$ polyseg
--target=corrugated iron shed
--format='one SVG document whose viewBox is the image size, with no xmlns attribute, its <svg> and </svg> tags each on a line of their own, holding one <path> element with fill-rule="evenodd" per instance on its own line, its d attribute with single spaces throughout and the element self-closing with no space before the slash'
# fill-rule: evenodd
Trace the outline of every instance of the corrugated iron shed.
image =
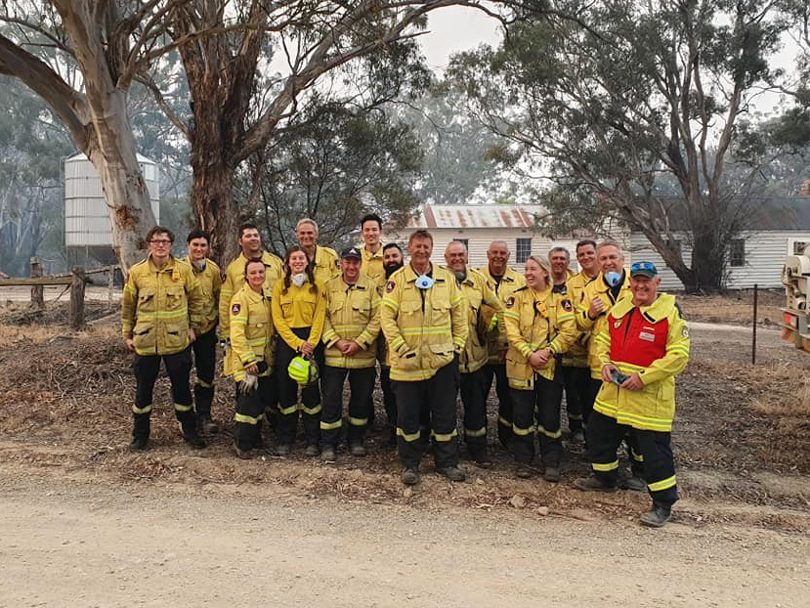
<svg viewBox="0 0 810 608">
<path fill-rule="evenodd" d="M 465 229 L 482 228 L 531 229 L 535 226 L 534 216 L 546 211 L 541 205 L 435 205 L 425 204 L 421 210 L 418 216 L 407 224 L 409 229 L 424 228 L 430 229 L 453 228 Z"/>
</svg>

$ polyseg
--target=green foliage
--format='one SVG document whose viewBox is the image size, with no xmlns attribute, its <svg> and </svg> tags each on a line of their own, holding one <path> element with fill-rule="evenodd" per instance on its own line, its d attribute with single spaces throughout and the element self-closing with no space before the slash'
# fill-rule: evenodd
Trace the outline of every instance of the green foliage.
<svg viewBox="0 0 810 608">
<path fill-rule="evenodd" d="M 783 74 L 769 63 L 788 24 L 772 4 L 756 0 L 734 3 L 723 0 L 659 1 L 646 2 L 565 0 L 555 5 L 558 15 L 513 23 L 499 49 L 483 47 L 455 59 L 448 76 L 471 99 L 471 108 L 486 125 L 506 141 L 491 148 L 491 157 L 518 170 L 547 177 L 554 186 L 542 196 L 551 213 L 542 229 L 553 234 L 584 226 L 601 227 L 606 220 L 616 220 L 643 232 L 689 289 L 719 289 L 725 261 L 723 245 L 744 227 L 742 208 L 760 169 L 772 151 L 757 131 L 741 121 L 750 110 L 751 100 L 764 89 L 773 89 Z M 673 241 L 670 215 L 689 221 L 697 252 L 690 263 L 666 243 Z M 747 175 L 725 175 L 731 162 L 747 167 Z"/>
<path fill-rule="evenodd" d="M 422 160 L 422 154 L 412 130 L 406 125 L 390 122 L 382 111 L 349 110 L 345 105 L 328 103 L 311 106 L 302 112 L 296 124 L 285 129 L 268 151 L 261 177 L 260 197 L 263 205 L 258 214 L 268 231 L 273 248 L 279 252 L 294 243 L 294 225 L 301 217 L 309 217 L 318 221 L 322 243 L 338 245 L 359 227 L 359 219 L 367 212 L 377 212 L 387 221 L 402 225 L 419 204 L 413 185 Z"/>
</svg>

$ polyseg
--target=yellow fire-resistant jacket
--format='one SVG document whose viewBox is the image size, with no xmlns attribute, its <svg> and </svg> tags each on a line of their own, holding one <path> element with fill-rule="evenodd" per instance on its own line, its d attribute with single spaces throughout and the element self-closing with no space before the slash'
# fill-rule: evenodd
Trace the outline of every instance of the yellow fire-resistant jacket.
<svg viewBox="0 0 810 608">
<path fill-rule="evenodd" d="M 380 298 L 373 280 L 361 274 L 356 284 L 350 286 L 339 276 L 328 281 L 325 288 L 326 298 L 326 316 L 322 340 L 326 346 L 325 355 L 325 365 L 347 369 L 367 368 L 375 366 L 377 350 L 377 340 L 380 330 L 379 308 Z M 353 356 L 347 358 L 335 345 L 339 339 L 355 341 L 362 349 Z"/>
<path fill-rule="evenodd" d="M 230 347 L 226 351 L 224 367 L 226 375 L 233 375 L 236 381 L 242 380 L 246 374 L 244 367 L 263 361 L 267 363 L 268 369 L 260 375 L 267 375 L 271 373 L 274 360 L 273 338 L 274 332 L 271 309 L 271 295 L 265 286 L 261 294 L 253 291 L 247 283 L 232 297 L 230 311 Z"/>
<path fill-rule="evenodd" d="M 588 331 L 579 331 L 577 337 L 574 342 L 568 350 L 563 356 L 562 363 L 566 366 L 584 368 L 588 368 L 588 349 L 591 333 Z M 566 283 L 567 296 L 573 305 L 576 312 L 584 302 L 585 290 L 585 286 L 594 280 L 582 271 L 570 277 Z"/>
<path fill-rule="evenodd" d="M 323 286 L 329 280 L 340 275 L 339 257 L 333 248 L 323 247 L 318 245 L 315 252 L 314 261 L 311 261 L 313 273 L 316 282 Z"/>
<path fill-rule="evenodd" d="M 601 366 L 613 363 L 624 374 L 638 373 L 644 385 L 643 390 L 635 391 L 624 389 L 613 383 L 603 382 L 594 404 L 594 409 L 605 415 L 616 419 L 619 424 L 625 424 L 637 429 L 665 432 L 671 432 L 675 411 L 675 376 L 685 368 L 689 359 L 690 343 L 688 328 L 672 295 L 661 293 L 650 307 L 633 307 L 632 296 L 622 299 L 613 307 L 603 328 L 593 339 Z"/>
<path fill-rule="evenodd" d="M 382 330 L 388 342 L 389 347 L 390 379 L 402 381 L 418 381 L 430 379 L 439 369 L 452 362 L 455 353 L 460 353 L 466 342 L 468 331 L 464 296 L 459 289 L 454 275 L 436 265 L 432 266 L 433 287 L 424 290 L 417 288 L 415 283 L 418 276 L 409 264 L 393 273 L 387 282 L 380 312 Z"/>
<path fill-rule="evenodd" d="M 121 309 L 123 339 L 133 339 L 136 353 L 143 356 L 175 354 L 184 350 L 189 344 L 188 331 L 190 327 L 199 332 L 201 320 L 202 298 L 199 285 L 189 265 L 170 256 L 163 268 L 159 269 L 152 263 L 151 256 L 131 267 L 127 282 L 123 291 Z"/>
<path fill-rule="evenodd" d="M 517 289 L 507 302 L 504 313 L 507 337 L 509 341 L 509 348 L 506 355 L 506 372 L 510 387 L 522 390 L 530 390 L 534 388 L 535 372 L 548 380 L 553 380 L 556 367 L 556 360 L 553 356 L 544 368 L 537 372 L 531 367 L 528 361 L 530 355 L 539 349 L 550 348 L 555 355 L 565 352 L 575 338 L 577 332 L 573 307 L 569 300 L 555 297 L 549 285 L 542 293 L 527 286 Z"/>
<path fill-rule="evenodd" d="M 273 323 L 278 334 L 293 350 L 298 350 L 305 340 L 296 336 L 292 329 L 311 327 L 307 340 L 315 348 L 321 339 L 324 327 L 326 303 L 322 285 L 316 280 L 316 288 L 312 290 L 309 280 L 305 281 L 301 287 L 292 284 L 285 290 L 284 279 L 279 279 L 274 286 L 272 296 L 272 311 Z"/>
<path fill-rule="evenodd" d="M 236 259 L 229 263 L 226 270 L 225 279 L 222 285 L 219 300 L 219 326 L 218 331 L 220 339 L 228 339 L 230 318 L 229 311 L 230 303 L 233 295 L 245 285 L 245 266 L 248 260 L 243 252 Z M 282 260 L 270 252 L 262 252 L 261 258 L 265 266 L 266 275 L 264 286 L 267 291 L 271 293 L 276 280 L 282 276 Z"/>
<path fill-rule="evenodd" d="M 600 333 L 606 326 L 606 318 L 609 310 L 617 301 L 627 296 L 632 297 L 629 285 L 629 271 L 624 269 L 624 281 L 618 297 L 614 299 L 609 286 L 605 283 L 602 273 L 585 286 L 581 302 L 578 306 L 576 312 L 577 327 L 581 331 L 589 331 L 592 337 Z M 592 379 L 601 379 L 601 366 L 593 339 L 588 342 L 588 362 Z M 591 300 L 598 296 L 605 303 L 605 311 L 593 320 L 587 315 Z"/>
<path fill-rule="evenodd" d="M 203 300 L 199 330 L 200 334 L 208 333 L 217 325 L 219 314 L 218 309 L 220 292 L 222 285 L 222 277 L 220 267 L 213 261 L 206 258 L 202 269 L 187 256 L 180 259 L 189 264 L 192 268 L 195 277 L 199 282 Z"/>
<path fill-rule="evenodd" d="M 487 344 L 488 331 L 482 331 L 482 308 L 486 306 L 492 309 L 493 313 L 498 316 L 500 328 L 496 327 L 496 331 L 505 331 L 503 323 L 503 307 L 499 299 L 489 287 L 485 276 L 479 272 L 470 268 L 467 272 L 467 278 L 459 284 L 466 300 L 468 313 L 468 329 L 469 333 L 465 347 L 459 358 L 460 373 L 472 373 L 480 369 L 486 364 L 488 359 Z"/>
<path fill-rule="evenodd" d="M 383 261 L 383 251 L 381 245 L 376 253 L 372 253 L 366 249 L 364 245 L 357 246 L 360 250 L 362 258 L 361 272 L 371 279 L 373 284 L 378 288 L 378 293 L 381 295 L 386 282 L 385 271 Z"/>
<path fill-rule="evenodd" d="M 489 288 L 496 294 L 503 305 L 511 298 L 516 290 L 526 285 L 524 276 L 510 267 L 507 268 L 499 284 L 494 280 L 487 265 L 478 269 L 487 279 Z M 488 364 L 504 364 L 506 355 L 509 345 L 505 330 L 505 326 L 497 323 L 496 327 L 490 330 L 487 340 Z M 493 309 L 485 305 L 482 310 L 485 318 L 495 314 Z M 492 327 L 491 323 L 487 326 Z"/>
</svg>

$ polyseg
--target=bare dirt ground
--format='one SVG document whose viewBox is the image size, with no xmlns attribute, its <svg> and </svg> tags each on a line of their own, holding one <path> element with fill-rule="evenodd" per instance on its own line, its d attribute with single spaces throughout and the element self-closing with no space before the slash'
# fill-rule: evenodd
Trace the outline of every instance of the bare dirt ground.
<svg viewBox="0 0 810 608">
<path fill-rule="evenodd" d="M 499 450 L 494 470 L 469 469 L 469 482 L 452 485 L 435 476 L 426 462 L 424 481 L 412 491 L 400 486 L 395 455 L 384 447 L 381 433 L 372 437 L 370 457 L 360 460 L 341 453 L 338 465 L 322 465 L 295 452 L 292 457 L 239 461 L 231 454 L 228 433 L 217 434 L 206 451 L 194 452 L 183 446 L 169 407 L 166 380 L 159 380 L 153 449 L 142 455 L 127 451 L 132 375 L 113 320 L 103 320 L 75 335 L 62 326 L 18 325 L 7 320 L 20 310 L 0 310 L 0 510 L 0 606 L 310 605 L 323 600 L 334 606 L 536 605 L 541 597 L 556 605 L 727 606 L 805 606 L 810 583 L 810 357 L 781 342 L 776 331 L 760 330 L 757 366 L 750 366 L 750 330 L 692 323 L 693 358 L 679 382 L 679 417 L 674 434 L 682 494 L 673 523 L 662 531 L 643 530 L 634 522 L 649 500 L 641 494 L 592 495 L 574 491 L 570 481 L 587 472 L 579 446 L 570 445 L 562 483 L 516 480 L 508 456 Z M 227 428 L 231 414 L 231 390 L 224 381 L 219 387 L 214 416 Z"/>
</svg>

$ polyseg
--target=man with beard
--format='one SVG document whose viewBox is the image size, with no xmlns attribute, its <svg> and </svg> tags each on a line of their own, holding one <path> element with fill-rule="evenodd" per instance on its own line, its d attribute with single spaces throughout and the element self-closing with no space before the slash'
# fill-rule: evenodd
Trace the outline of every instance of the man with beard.
<svg viewBox="0 0 810 608">
<path fill-rule="evenodd" d="M 509 346 L 505 331 L 501 323 L 490 321 L 487 326 L 488 332 L 487 340 L 488 362 L 483 368 L 486 379 L 486 394 L 488 395 L 494 377 L 496 381 L 496 391 L 498 399 L 498 438 L 503 446 L 509 448 L 513 436 L 512 429 L 512 398 L 506 374 L 505 356 Z M 491 243 L 487 251 L 488 264 L 478 269 L 487 279 L 489 288 L 493 291 L 504 306 L 512 298 L 515 291 L 525 285 L 525 279 L 522 273 L 518 272 L 508 265 L 510 251 L 505 241 L 497 240 Z M 485 321 L 495 315 L 494 309 L 484 306 L 482 312 Z"/>
<path fill-rule="evenodd" d="M 388 354 L 387 343 L 381 331 L 378 338 L 378 359 L 380 363 L 380 383 L 383 395 L 383 400 L 389 427 L 389 434 L 388 445 L 392 447 L 396 446 L 396 431 L 397 409 L 396 396 L 391 386 L 390 373 L 390 365 L 388 361 Z M 388 243 L 382 248 L 384 273 L 386 280 L 404 265 L 404 257 L 401 248 L 395 243 Z"/>
</svg>

